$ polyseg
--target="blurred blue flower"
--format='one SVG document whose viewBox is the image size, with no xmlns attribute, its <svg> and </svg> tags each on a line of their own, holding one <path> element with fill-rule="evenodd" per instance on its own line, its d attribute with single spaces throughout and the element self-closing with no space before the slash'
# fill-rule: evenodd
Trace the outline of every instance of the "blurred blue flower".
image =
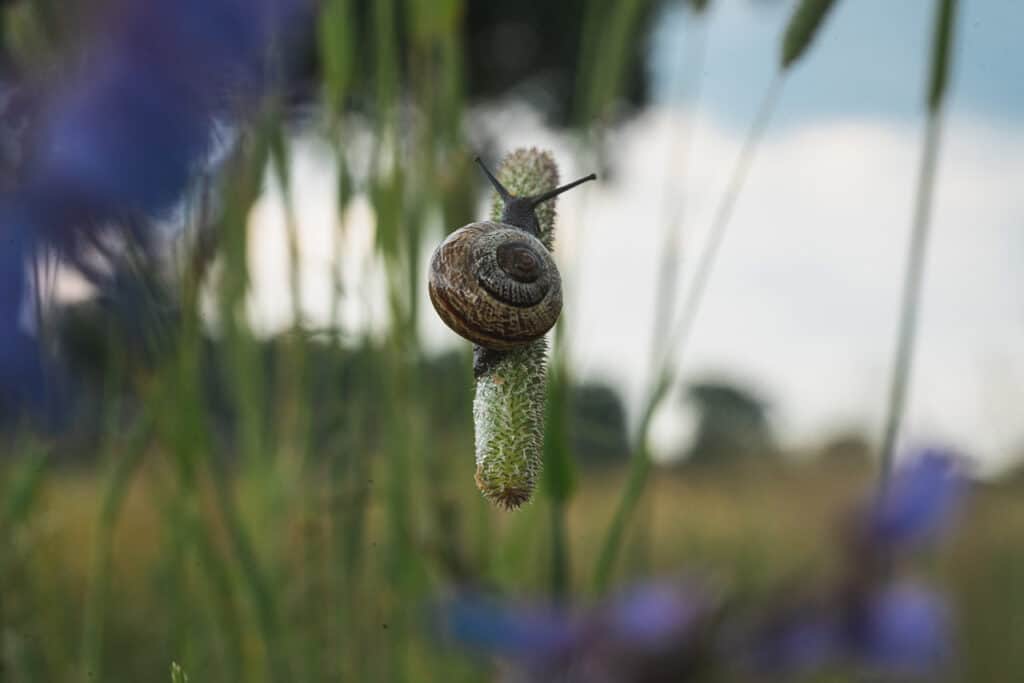
<svg viewBox="0 0 1024 683">
<path fill-rule="evenodd" d="M 482 595 L 465 594 L 448 601 L 437 612 L 439 627 L 447 638 L 470 649 L 485 653 L 527 660 L 537 663 L 550 662 L 565 656 L 580 642 L 582 633 L 575 617 L 566 611 L 546 606 L 512 606 Z"/>
<path fill-rule="evenodd" d="M 135 210 L 149 215 L 166 209 L 179 199 L 189 178 L 208 151 L 213 118 L 243 113 L 245 106 L 269 84 L 273 50 L 283 46 L 289 21 L 298 17 L 307 0 L 177 0 L 173 2 L 119 2 L 107 17 L 104 34 L 89 45 L 74 76 L 59 86 L 42 122 L 40 145 L 30 170 L 30 183 L 88 199 L 94 205 L 110 210 Z"/>
<path fill-rule="evenodd" d="M 811 608 L 797 609 L 774 617 L 759 631 L 746 655 L 757 670 L 781 677 L 805 674 L 827 667 L 845 667 L 869 671 L 888 676 L 926 676 L 940 671 L 949 660 L 953 645 L 948 608 L 938 594 L 916 583 L 904 582 L 879 586 L 852 602 L 839 599 Z"/>
<path fill-rule="evenodd" d="M 948 661 L 952 649 L 951 622 L 948 607 L 936 593 L 918 584 L 904 582 L 883 587 L 864 606 L 863 612 L 847 632 L 851 652 L 869 668 L 902 675 L 926 675 L 940 670 Z"/>
<path fill-rule="evenodd" d="M 677 680 L 699 660 L 702 627 L 712 612 L 712 600 L 693 586 L 675 582 L 663 581 L 641 584 L 630 588 L 604 602 L 574 612 L 551 607 L 525 606 L 476 595 L 464 595 L 441 605 L 438 610 L 442 632 L 454 642 L 479 653 L 505 658 L 518 665 L 527 680 L 596 681 L 640 681 Z"/>
<path fill-rule="evenodd" d="M 21 120 L 0 120 L 4 140 L 17 138 L 18 143 L 3 147 L 20 150 L 16 159 L 4 154 L 3 178 L 13 177 L 0 201 L 0 327 L 6 332 L 0 339 L 0 406 L 7 415 L 19 408 L 33 408 L 38 397 L 45 394 L 42 350 L 22 323 L 27 307 L 29 267 L 41 249 L 51 249 L 92 279 L 96 274 L 86 257 L 96 251 L 103 235 L 116 225 L 123 235 L 144 245 L 153 220 L 167 213 L 184 194 L 193 174 L 207 161 L 216 122 L 242 119 L 272 81 L 275 57 L 287 47 L 292 32 L 313 6 L 312 0 L 123 0 L 107 5 L 94 33 L 83 41 L 77 64 L 39 96 L 24 133 Z"/>
<path fill-rule="evenodd" d="M 656 649 L 678 642 L 693 630 L 707 611 L 707 600 L 699 597 L 699 593 L 694 589 L 687 589 L 674 582 L 663 581 L 646 583 L 628 588 L 610 601 L 601 614 L 602 631 L 607 639 L 633 647 Z"/>
<path fill-rule="evenodd" d="M 895 474 L 882 495 L 860 509 L 842 580 L 826 592 L 827 597 L 811 606 L 783 609 L 768 618 L 754 639 L 751 657 L 758 669 L 775 673 L 789 673 L 813 670 L 835 662 L 897 675 L 922 675 L 936 672 L 948 659 L 952 644 L 949 612 L 939 595 L 916 583 L 892 583 L 893 566 L 898 555 L 935 538 L 949 526 L 966 488 L 966 480 L 958 471 L 956 458 L 946 450 L 930 449 L 914 454 Z"/>
<path fill-rule="evenodd" d="M 478 596 L 464 596 L 440 607 L 444 631 L 456 642 L 474 651 L 506 658 L 518 665 L 516 681 L 681 681 L 722 680 L 723 673 L 767 675 L 781 680 L 833 670 L 858 671 L 881 677 L 913 677 L 940 674 L 952 658 L 951 614 L 940 595 L 919 583 L 893 580 L 893 555 L 934 536 L 947 526 L 967 485 L 956 470 L 954 457 L 942 451 L 928 450 L 913 456 L 895 475 L 885 495 L 860 511 L 855 542 L 846 549 L 848 562 L 837 579 L 779 588 L 771 605 L 743 606 L 739 600 L 717 599 L 700 585 L 668 581 L 640 583 L 591 607 L 573 612 L 535 605 L 527 607 Z"/>
<path fill-rule="evenodd" d="M 865 522 L 867 540 L 892 548 L 910 548 L 933 539 L 947 528 L 966 487 L 966 481 L 958 470 L 956 458 L 949 452 L 937 449 L 929 449 L 921 452 L 896 472 L 881 498 L 870 507 Z"/>
</svg>

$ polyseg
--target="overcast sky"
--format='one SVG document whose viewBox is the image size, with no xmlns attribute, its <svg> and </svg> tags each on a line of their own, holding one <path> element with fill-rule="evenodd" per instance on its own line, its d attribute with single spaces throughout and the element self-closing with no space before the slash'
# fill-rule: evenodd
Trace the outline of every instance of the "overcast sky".
<svg viewBox="0 0 1024 683">
<path fill-rule="evenodd" d="M 685 378 L 725 377 L 755 389 L 769 404 L 784 444 L 811 446 L 841 429 L 858 429 L 875 438 L 881 429 L 894 341 L 898 300 L 922 140 L 922 99 L 933 7 L 932 0 L 840 0 L 809 56 L 790 74 L 738 205 L 682 366 Z M 618 166 L 613 181 L 584 186 L 562 198 L 556 250 L 567 288 L 566 322 L 574 367 L 584 377 L 612 380 L 635 408 L 647 375 L 655 280 L 662 227 L 672 213 L 683 208 L 683 273 L 692 264 L 754 111 L 776 69 L 778 44 L 790 4 L 722 0 L 701 30 L 681 11 L 667 14 L 652 41 L 657 106 L 612 134 Z M 1013 0 L 975 0 L 961 3 L 957 56 L 938 184 L 916 364 L 904 440 L 953 444 L 995 470 L 1024 449 L 1024 274 L 1020 268 L 1024 249 L 1024 47 L 1019 40 L 1024 4 Z M 335 228 L 333 174 L 326 151 L 301 143 L 296 159 L 307 311 L 315 319 L 326 321 Z M 271 194 L 261 205 L 255 220 L 253 318 L 267 330 L 288 322 L 281 210 Z M 380 273 L 366 260 L 372 244 L 372 212 L 358 201 L 348 212 L 343 271 L 350 288 L 343 319 L 357 325 L 380 314 Z M 541 144 L 556 151 L 566 179 L 592 170 L 576 166 L 576 151 L 523 108 L 486 112 L 485 125 L 499 133 L 503 148 Z M 675 407 L 657 419 L 658 443 L 665 453 L 679 447 L 691 426 Z M 427 314 L 421 327 L 430 345 L 453 344 L 450 333 Z M 704 29 L 707 49 L 697 98 L 692 70 L 693 46 Z M 691 140 L 689 167 L 678 155 Z"/>
</svg>

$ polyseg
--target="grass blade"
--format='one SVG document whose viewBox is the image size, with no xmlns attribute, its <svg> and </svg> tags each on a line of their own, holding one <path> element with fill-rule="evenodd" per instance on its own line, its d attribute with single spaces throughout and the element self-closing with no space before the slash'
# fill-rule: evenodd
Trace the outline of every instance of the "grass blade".
<svg viewBox="0 0 1024 683">
<path fill-rule="evenodd" d="M 901 309 L 880 458 L 879 491 L 884 494 L 894 463 L 896 445 L 905 411 L 906 395 L 913 366 L 913 357 L 919 312 L 922 280 L 925 263 L 943 119 L 943 104 L 950 65 L 956 0 L 939 0 L 933 43 L 931 72 L 927 98 L 928 118 L 918 180 L 914 214 L 903 284 Z"/>
<path fill-rule="evenodd" d="M 835 0 L 802 0 L 791 17 L 783 37 L 781 57 L 781 69 L 786 70 L 804 54 L 813 41 L 826 16 L 835 4 Z"/>
</svg>

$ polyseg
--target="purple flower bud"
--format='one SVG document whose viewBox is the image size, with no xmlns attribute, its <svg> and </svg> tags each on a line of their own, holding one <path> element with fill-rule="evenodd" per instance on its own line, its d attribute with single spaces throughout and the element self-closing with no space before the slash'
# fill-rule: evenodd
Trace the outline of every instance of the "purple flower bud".
<svg viewBox="0 0 1024 683">
<path fill-rule="evenodd" d="M 952 644 L 950 618 L 946 605 L 936 594 L 917 584 L 903 583 L 886 587 L 872 597 L 866 605 L 862 617 L 849 634 L 853 653 L 869 668 L 905 675 L 920 675 L 934 672 L 948 661 Z"/>
<path fill-rule="evenodd" d="M 965 489 L 965 480 L 957 470 L 955 459 L 950 453 L 940 450 L 925 450 L 907 465 L 896 472 L 883 497 L 875 503 L 867 515 L 865 526 L 869 539 L 890 547 L 910 547 L 932 539 L 946 529 L 952 518 L 952 514 Z"/>
</svg>

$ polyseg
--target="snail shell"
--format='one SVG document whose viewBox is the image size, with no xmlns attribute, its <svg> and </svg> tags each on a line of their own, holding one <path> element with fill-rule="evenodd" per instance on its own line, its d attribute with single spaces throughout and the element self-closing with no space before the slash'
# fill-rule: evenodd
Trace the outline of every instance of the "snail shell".
<svg viewBox="0 0 1024 683">
<path fill-rule="evenodd" d="M 551 255 L 539 239 L 521 229 L 501 223 L 483 221 L 469 224 L 453 232 L 435 250 L 430 263 L 428 289 L 431 300 L 441 319 L 457 334 L 481 346 L 496 350 L 509 350 L 528 343 L 543 336 L 557 321 L 562 307 L 561 278 Z"/>
</svg>

